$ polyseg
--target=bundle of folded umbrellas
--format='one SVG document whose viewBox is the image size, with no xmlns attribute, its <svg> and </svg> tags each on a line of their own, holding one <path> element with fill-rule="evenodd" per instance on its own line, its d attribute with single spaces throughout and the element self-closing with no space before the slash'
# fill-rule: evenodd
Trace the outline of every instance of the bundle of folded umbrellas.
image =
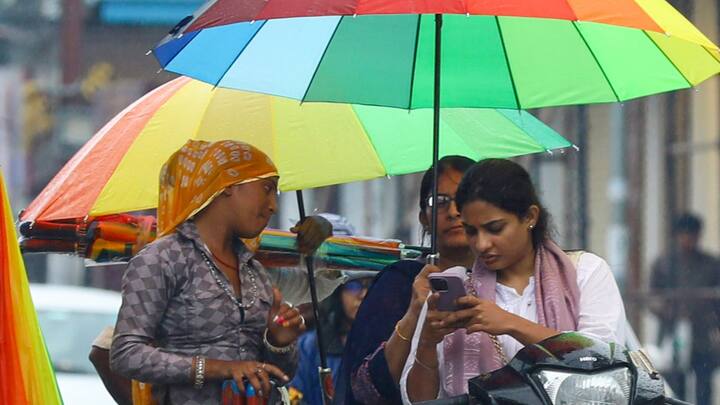
<svg viewBox="0 0 720 405">
<path fill-rule="evenodd" d="M 116 214 L 112 215 L 60 221 L 27 221 L 20 224 L 20 247 L 24 253 L 60 253 L 73 254 L 90 259 L 98 263 L 119 262 L 127 261 L 141 249 L 156 238 L 156 217 L 149 215 Z M 398 240 L 378 239 L 363 237 L 336 236 L 328 238 L 320 247 L 314 255 L 328 268 L 354 270 L 380 270 L 390 263 L 405 258 L 414 258 L 420 256 L 421 252 L 418 248 L 408 248 Z M 301 257 L 296 248 L 296 236 L 291 232 L 266 228 L 261 234 L 255 257 L 269 268 L 292 267 L 299 265 Z"/>
</svg>

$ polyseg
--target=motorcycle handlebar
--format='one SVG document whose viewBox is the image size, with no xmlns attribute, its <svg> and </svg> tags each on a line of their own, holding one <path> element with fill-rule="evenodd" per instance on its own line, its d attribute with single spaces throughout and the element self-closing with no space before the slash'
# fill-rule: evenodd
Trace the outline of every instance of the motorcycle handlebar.
<svg viewBox="0 0 720 405">
<path fill-rule="evenodd" d="M 453 397 L 433 400 L 418 402 L 413 403 L 413 405 L 471 405 L 470 399 L 468 394 L 463 394 Z"/>
</svg>

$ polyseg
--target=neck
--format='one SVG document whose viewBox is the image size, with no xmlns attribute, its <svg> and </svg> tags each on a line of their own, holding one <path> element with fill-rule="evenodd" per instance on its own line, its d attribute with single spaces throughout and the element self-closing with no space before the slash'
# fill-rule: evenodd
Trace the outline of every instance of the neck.
<svg viewBox="0 0 720 405">
<path fill-rule="evenodd" d="M 440 252 L 440 256 L 438 264 L 438 267 L 443 270 L 456 266 L 462 266 L 468 268 L 472 268 L 475 258 L 471 251 L 466 247 L 462 248 L 454 249 L 444 249 Z"/>
<path fill-rule="evenodd" d="M 514 264 L 497 272 L 497 281 L 508 286 L 513 287 L 521 291 L 526 287 L 529 282 L 530 277 L 534 274 L 535 268 L 535 249 L 531 246 L 521 260 Z"/>
<path fill-rule="evenodd" d="M 196 217 L 195 222 L 199 234 L 201 239 L 212 253 L 218 256 L 225 257 L 234 255 L 233 250 L 233 243 L 234 235 L 227 223 L 223 218 L 215 217 L 212 212 L 208 212 Z"/>
</svg>

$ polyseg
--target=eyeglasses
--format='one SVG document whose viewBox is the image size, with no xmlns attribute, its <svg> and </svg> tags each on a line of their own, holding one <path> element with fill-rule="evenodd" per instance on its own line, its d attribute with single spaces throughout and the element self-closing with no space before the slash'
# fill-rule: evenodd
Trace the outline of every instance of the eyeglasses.
<svg viewBox="0 0 720 405">
<path fill-rule="evenodd" d="M 352 280 L 345 283 L 343 287 L 343 291 L 347 291 L 347 292 L 352 294 L 359 295 L 363 290 L 367 290 L 371 283 L 372 279 L 364 279 L 362 280 Z"/>
<path fill-rule="evenodd" d="M 438 210 L 447 210 L 450 206 L 451 202 L 456 201 L 455 198 L 445 194 L 437 194 L 437 206 Z M 433 197 L 429 196 L 426 201 L 429 208 L 433 208 Z"/>
</svg>

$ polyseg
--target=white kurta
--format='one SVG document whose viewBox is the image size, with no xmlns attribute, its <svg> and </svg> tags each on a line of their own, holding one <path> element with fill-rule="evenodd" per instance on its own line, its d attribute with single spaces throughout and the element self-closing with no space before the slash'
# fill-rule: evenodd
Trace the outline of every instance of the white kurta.
<svg viewBox="0 0 720 405">
<path fill-rule="evenodd" d="M 608 342 L 616 342 L 624 345 L 626 341 L 625 331 L 626 319 L 622 298 L 612 272 L 605 260 L 591 253 L 585 252 L 580 256 L 577 266 L 577 282 L 580 293 L 578 332 Z M 499 283 L 496 284 L 496 303 L 500 308 L 534 322 L 537 322 L 537 306 L 535 300 L 535 290 L 534 277 L 530 277 L 530 283 L 520 295 L 514 289 Z M 414 361 L 420 336 L 427 310 L 426 304 L 422 310 L 412 341 L 412 346 L 400 382 L 404 404 L 410 404 L 407 393 L 407 378 Z M 508 359 L 512 358 L 524 346 L 510 335 L 500 335 L 498 339 Z M 444 351 L 444 343 L 437 344 L 440 381 L 445 380 Z M 448 397 L 441 383 L 438 398 Z"/>
</svg>

